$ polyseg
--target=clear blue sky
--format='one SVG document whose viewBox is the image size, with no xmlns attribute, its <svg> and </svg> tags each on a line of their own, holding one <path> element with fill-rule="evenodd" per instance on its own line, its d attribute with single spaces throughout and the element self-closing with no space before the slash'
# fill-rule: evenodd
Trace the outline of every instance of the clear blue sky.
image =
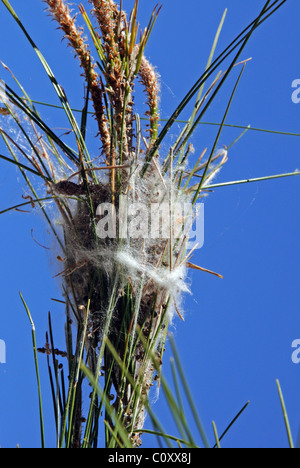
<svg viewBox="0 0 300 468">
<path fill-rule="evenodd" d="M 216 422 L 219 434 L 249 399 L 250 405 L 222 442 L 223 447 L 287 447 L 287 439 L 275 380 L 280 379 L 295 442 L 298 436 L 300 417 L 300 366 L 291 362 L 292 341 L 300 338 L 299 299 L 300 177 L 291 178 L 215 189 L 205 201 L 205 242 L 194 258 L 194 262 L 225 275 L 223 280 L 198 272 L 191 275 L 192 295 L 185 298 L 185 323 L 177 320 L 173 331 L 189 384 L 209 439 L 213 443 L 212 420 Z M 19 297 L 21 291 L 31 310 L 37 329 L 38 346 L 44 346 L 49 309 L 58 330 L 64 327 L 64 310 L 49 299 L 60 295 L 58 286 L 53 278 L 54 270 L 49 253 L 32 241 L 31 228 L 40 244 L 52 245 L 39 214 L 14 213 L 0 216 L 1 299 L 0 338 L 6 342 L 7 362 L 0 365 L 0 446 L 5 447 L 39 447 L 38 407 L 30 325 Z M 218 48 L 219 53 L 255 16 L 264 4 L 264 0 L 214 0 L 210 2 L 195 0 L 165 0 L 146 53 L 161 75 L 162 117 L 168 117 L 204 69 L 214 36 L 225 7 L 229 10 Z M 300 3 L 296 0 L 289 1 L 253 35 L 241 58 L 253 58 L 247 65 L 228 116 L 227 123 L 290 132 L 300 133 L 300 105 L 292 102 L 292 81 L 300 78 L 299 37 Z M 290 172 L 300 168 L 300 137 L 250 131 L 230 150 L 228 162 L 218 177 L 218 182 Z M 35 0 L 12 0 L 12 4 L 49 62 L 58 80 L 64 88 L 73 107 L 82 107 L 82 82 L 72 52 L 61 39 L 61 33 L 45 13 L 43 2 Z M 0 3 L 0 59 L 10 67 L 33 99 L 57 103 L 55 95 L 36 56 L 4 6 Z M 15 168 L 1 161 L 0 182 L 0 210 L 21 202 L 24 188 Z M 204 121 L 217 122 L 221 119 L 238 73 L 237 68 L 205 116 Z M 193 140 L 197 157 L 205 147 L 211 148 L 217 128 L 203 125 L 197 131 Z M 45 358 L 40 356 L 45 415 L 52 419 L 52 406 Z M 162 419 L 167 433 L 173 430 L 163 397 L 152 406 Z M 146 25 L 157 0 L 140 0 L 140 23 Z M 59 113 L 40 108 L 42 114 L 52 127 L 63 127 Z M 242 131 L 237 129 L 224 129 L 219 145 L 230 145 Z M 54 444 L 54 424 L 46 429 L 46 440 L 49 446 Z M 164 371 L 169 375 L 171 353 L 168 349 L 164 359 Z M 132 8 L 133 1 L 125 0 L 123 5 L 128 12 Z M 63 347 L 63 333 L 57 336 L 58 346 Z M 0 77 L 12 83 L 7 73 L 1 71 Z M 145 446 L 151 446 L 156 440 L 145 438 Z M 174 137 L 181 127 L 177 126 L 173 130 Z M 0 142 L 0 153 L 6 153 Z"/>
</svg>

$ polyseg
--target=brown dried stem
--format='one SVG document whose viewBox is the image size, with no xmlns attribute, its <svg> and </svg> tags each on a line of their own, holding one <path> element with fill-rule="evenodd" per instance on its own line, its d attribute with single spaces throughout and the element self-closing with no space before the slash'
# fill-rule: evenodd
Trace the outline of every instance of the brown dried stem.
<svg viewBox="0 0 300 468">
<path fill-rule="evenodd" d="M 157 137 L 158 131 L 158 126 L 159 114 L 158 107 L 159 101 L 158 97 L 159 91 L 158 77 L 153 67 L 143 55 L 139 71 L 140 80 L 144 87 L 148 97 L 147 102 L 149 109 L 146 113 L 150 119 L 150 129 L 149 127 L 150 137 L 151 141 L 155 141 Z"/>
<path fill-rule="evenodd" d="M 90 86 L 90 90 L 99 131 L 102 144 L 105 155 L 108 157 L 110 153 L 110 137 L 107 120 L 104 109 L 103 100 L 102 82 L 100 77 L 95 70 L 95 65 L 90 54 L 90 50 L 83 37 L 82 29 L 76 26 L 75 18 L 71 16 L 71 11 L 67 5 L 61 0 L 45 0 L 53 17 L 59 24 L 65 35 L 65 36 L 74 50 L 77 57 L 79 58 L 82 69 L 83 68 L 86 80 Z"/>
</svg>

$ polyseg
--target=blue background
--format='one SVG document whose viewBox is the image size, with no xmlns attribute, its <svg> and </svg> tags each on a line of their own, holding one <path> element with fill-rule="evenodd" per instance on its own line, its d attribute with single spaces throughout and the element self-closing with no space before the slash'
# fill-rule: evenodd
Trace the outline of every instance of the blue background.
<svg viewBox="0 0 300 468">
<path fill-rule="evenodd" d="M 295 442 L 298 436 L 300 417 L 300 365 L 292 363 L 292 341 L 300 338 L 299 303 L 300 225 L 299 210 L 300 194 L 298 177 L 214 189 L 205 202 L 205 243 L 192 262 L 224 274 L 223 280 L 198 271 L 191 274 L 192 294 L 184 298 L 185 324 L 176 319 L 173 332 L 189 385 L 210 442 L 214 443 L 211 420 L 216 422 L 219 434 L 249 399 L 250 405 L 223 440 L 222 447 L 287 447 L 288 443 L 275 381 L 280 380 Z M 38 407 L 30 325 L 19 297 L 21 291 L 30 308 L 36 327 L 38 346 L 44 346 L 48 312 L 52 314 L 58 348 L 63 346 L 64 309 L 50 299 L 60 297 L 59 284 L 52 278 L 57 273 L 53 255 L 33 242 L 30 230 L 39 243 L 51 248 L 52 242 L 39 211 L 29 214 L 14 212 L 0 216 L 1 301 L 0 336 L 6 343 L 7 364 L 0 364 L 0 446 L 5 447 L 38 447 L 40 442 Z M 161 78 L 161 99 L 162 117 L 167 118 L 205 68 L 212 42 L 225 7 L 228 11 L 217 52 L 221 51 L 251 21 L 264 5 L 264 1 L 216 0 L 209 2 L 194 0 L 165 0 L 146 52 L 147 57 L 156 66 Z M 300 4 L 295 0 L 289 1 L 253 35 L 240 59 L 253 58 L 247 65 L 229 113 L 226 123 L 299 133 L 300 107 L 292 102 L 292 81 L 300 78 L 299 31 Z M 294 171 L 300 168 L 299 137 L 249 131 L 229 152 L 229 160 L 216 181 L 220 182 Z M 45 13 L 45 4 L 36 0 L 12 0 L 12 4 L 47 59 L 73 107 L 82 108 L 83 86 L 78 66 L 55 24 Z M 34 52 L 2 3 L 0 9 L 0 59 L 11 68 L 33 99 L 58 104 L 56 96 Z M 1 161 L 0 182 L 0 210 L 21 202 L 26 190 L 16 168 Z M 47 447 L 55 444 L 52 404 L 45 356 L 39 355 L 45 414 Z M 220 122 L 240 69 L 238 66 L 204 117 L 203 121 Z M 197 158 L 205 147 L 211 148 L 218 128 L 201 125 L 193 138 Z M 152 406 L 168 433 L 175 433 L 163 394 Z M 61 112 L 39 107 L 40 112 L 52 128 L 68 127 Z M 141 25 L 145 27 L 157 0 L 140 0 L 139 16 Z M 242 131 L 237 129 L 224 129 L 218 146 L 230 145 Z M 171 379 L 169 360 L 172 354 L 168 345 L 164 360 L 165 377 Z M 151 447 L 157 443 L 152 437 L 145 437 L 144 447 Z M 181 125 L 175 125 L 171 131 L 170 142 L 178 133 Z M 125 0 L 124 7 L 129 13 L 134 1 Z M 12 84 L 9 74 L 3 70 L 0 77 Z M 92 121 L 88 130 L 91 138 L 96 132 Z M 137 101 L 140 114 L 143 100 L 140 96 Z M 6 155 L 4 147 L 0 142 L 0 152 Z"/>
</svg>

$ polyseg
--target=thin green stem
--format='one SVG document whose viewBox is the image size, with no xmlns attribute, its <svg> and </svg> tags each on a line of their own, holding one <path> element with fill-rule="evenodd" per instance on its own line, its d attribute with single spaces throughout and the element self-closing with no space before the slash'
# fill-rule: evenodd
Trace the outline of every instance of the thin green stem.
<svg viewBox="0 0 300 468">
<path fill-rule="evenodd" d="M 188 447 L 195 448 L 199 448 L 199 447 L 192 445 L 191 445 L 189 441 L 185 440 L 175 436 L 163 433 L 163 432 L 156 431 L 154 430 L 144 429 L 140 432 L 142 432 L 146 434 L 155 435 L 160 437 L 178 442 Z"/>
<path fill-rule="evenodd" d="M 255 178 L 245 179 L 227 182 L 220 183 L 216 184 L 212 184 L 205 186 L 205 189 L 212 189 L 222 187 L 230 186 L 248 183 L 264 181 L 294 176 L 300 175 L 300 171 L 294 171 L 296 172 L 278 174 L 276 175 L 267 176 Z M 195 174 L 194 177 L 196 176 Z"/>
<path fill-rule="evenodd" d="M 37 203 L 39 203 L 47 201 L 52 201 L 56 199 L 58 200 L 61 198 L 57 196 L 52 196 L 50 197 L 41 198 L 35 199 L 31 199 L 30 201 L 15 205 L 4 210 L 0 211 L 0 215 L 13 211 L 18 210 L 24 207 L 29 205 L 33 206 Z M 74 200 L 78 200 L 78 198 L 74 197 L 67 197 Z"/>
<path fill-rule="evenodd" d="M 49 181 L 51 180 L 47 178 L 37 171 L 23 164 L 16 160 L 13 160 L 1 154 L 0 155 L 0 159 L 4 160 L 17 166 L 22 169 L 26 170 L 27 171 L 44 179 L 45 180 Z"/>
<path fill-rule="evenodd" d="M 283 414 L 285 424 L 288 438 L 290 448 L 295 448 L 293 440 L 287 412 L 280 384 L 278 379 L 277 378 L 276 382 L 278 390 L 279 396 Z"/>
<path fill-rule="evenodd" d="M 248 125 L 244 125 L 224 123 L 224 128 L 231 128 L 236 129 L 247 130 L 272 134 L 286 136 L 300 137 L 300 133 L 293 132 L 287 131 L 282 131 L 270 129 L 261 128 Z M 63 106 L 56 105 L 49 103 L 35 100 L 31 100 L 31 102 L 40 105 L 58 109 L 63 110 Z M 216 126 L 218 127 L 222 124 L 219 122 L 215 122 L 201 121 L 196 124 L 199 126 L 201 125 L 206 126 Z M 188 124 L 189 120 L 176 119 L 173 123 L 182 124 Z M 82 113 L 82 109 L 71 108 L 72 112 Z M 146 117 L 139 117 L 140 120 L 149 122 L 151 120 Z M 168 119 L 163 118 L 159 118 L 157 122 L 168 122 Z M 90 111 L 86 113 L 94 116 L 94 111 Z"/>
<path fill-rule="evenodd" d="M 234 96 L 241 77 L 244 70 L 245 64 L 239 75 L 237 80 L 225 111 L 223 119 L 218 131 L 212 150 L 209 158 L 206 165 L 197 190 L 194 196 L 193 201 L 194 205 L 198 198 L 198 196 L 205 182 L 207 173 L 209 169 L 211 161 L 214 155 L 214 153 L 222 131 L 223 130 L 223 126 L 227 117 Z"/>
<path fill-rule="evenodd" d="M 40 422 L 41 444 L 42 448 L 45 448 L 45 442 L 44 423 L 42 403 L 41 386 L 40 381 L 38 361 L 37 354 L 36 338 L 35 329 L 35 325 L 28 307 L 21 293 L 21 291 L 19 294 L 25 309 L 31 325 L 32 329 L 32 337 L 34 356 L 35 365 L 38 391 L 39 406 Z"/>
<path fill-rule="evenodd" d="M 195 421 L 201 437 L 206 448 L 210 448 L 209 443 L 202 424 L 199 417 L 192 397 L 183 370 L 175 344 L 173 337 L 170 334 L 170 341 L 172 350 L 181 381 L 185 391 L 186 396 L 190 406 Z"/>
<path fill-rule="evenodd" d="M 54 88 L 57 95 L 64 109 L 70 123 L 75 134 L 78 145 L 81 149 L 83 153 L 88 155 L 87 149 L 83 138 L 76 120 L 73 114 L 63 89 L 59 84 L 56 79 L 50 67 L 45 58 L 27 31 L 17 14 L 14 10 L 10 4 L 8 0 L 1 0 L 6 7 L 23 32 L 32 47 L 36 53 L 41 63 L 44 68 L 47 75 Z"/>
<path fill-rule="evenodd" d="M 212 421 L 213 429 L 216 441 L 217 448 L 221 448 L 220 444 L 220 440 L 219 439 L 217 430 L 216 425 L 214 421 Z"/>
<path fill-rule="evenodd" d="M 233 419 L 222 434 L 219 438 L 219 441 L 221 441 L 229 430 L 241 415 L 245 410 L 248 406 L 250 402 L 248 401 L 238 413 Z M 217 443 L 216 445 L 212 448 L 216 448 L 217 447 Z"/>
<path fill-rule="evenodd" d="M 268 0 L 256 19 L 238 36 L 232 42 L 219 56 L 203 74 L 183 99 L 166 124 L 162 130 L 159 136 L 149 152 L 142 173 L 143 176 L 147 169 L 149 163 L 158 149 L 162 141 L 180 114 L 210 75 L 216 70 L 225 59 L 233 53 L 236 48 L 240 46 L 237 54 L 236 54 L 223 78 L 207 104 L 206 108 L 201 113 L 194 126 L 198 124 L 205 111 L 214 98 L 226 79 L 241 53 L 245 47 L 255 29 L 267 19 L 278 8 L 286 2 L 286 0 L 282 1 L 279 6 L 277 0 L 270 5 L 270 0 Z M 268 11 L 277 5 L 277 7 L 272 10 L 270 14 Z"/>
</svg>

